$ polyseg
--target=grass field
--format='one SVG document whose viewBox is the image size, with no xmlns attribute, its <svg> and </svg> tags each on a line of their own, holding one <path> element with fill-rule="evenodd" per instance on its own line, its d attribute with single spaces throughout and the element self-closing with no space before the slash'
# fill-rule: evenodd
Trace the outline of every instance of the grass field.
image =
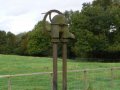
<svg viewBox="0 0 120 90">
<path fill-rule="evenodd" d="M 30 57 L 11 55 L 0 55 L 0 75 L 13 74 L 22 74 L 27 73 L 46 72 L 51 72 L 52 70 L 52 58 L 40 57 Z M 89 90 L 120 90 L 120 72 L 118 71 L 115 72 L 116 77 L 111 84 L 110 72 L 108 71 L 102 71 L 100 72 L 92 72 L 86 75 L 90 78 L 90 79 L 86 81 L 86 82 L 83 80 L 84 76 L 83 73 L 79 72 L 75 73 L 68 73 L 68 90 L 84 90 L 84 86 L 88 87 L 89 89 Z M 52 80 L 52 79 L 51 75 L 37 75 L 33 76 L 17 77 L 12 78 L 12 90 L 51 90 Z M 78 62 L 74 60 L 68 60 L 68 70 L 78 70 L 85 69 L 104 68 L 119 67 L 120 65 L 120 63 L 106 63 L 88 62 Z M 0 78 L 0 90 L 7 90 L 7 78 Z M 58 62 L 58 67 L 59 71 L 61 71 L 62 65 L 61 59 L 59 59 Z M 58 77 L 59 77 L 59 89 L 57 90 L 61 90 L 61 72 Z M 111 86 L 113 82 L 114 84 L 114 85 L 113 89 L 111 89 Z M 86 83 L 90 82 L 89 83 L 89 85 L 87 84 Z"/>
</svg>

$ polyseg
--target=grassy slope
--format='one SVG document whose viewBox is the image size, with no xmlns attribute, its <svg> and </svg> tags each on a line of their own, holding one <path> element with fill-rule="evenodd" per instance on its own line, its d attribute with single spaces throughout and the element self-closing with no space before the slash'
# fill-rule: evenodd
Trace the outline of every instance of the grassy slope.
<svg viewBox="0 0 120 90">
<path fill-rule="evenodd" d="M 13 74 L 22 73 L 26 73 L 41 72 L 52 71 L 52 58 L 36 57 L 27 57 L 23 56 L 7 55 L 0 55 L 0 74 Z M 120 66 L 120 63 L 103 63 L 87 62 L 76 62 L 68 60 L 68 68 L 69 70 L 78 69 L 94 68 L 114 67 Z M 60 71 L 61 69 L 61 60 L 58 60 L 59 65 L 58 67 Z"/>
<path fill-rule="evenodd" d="M 52 58 L 36 57 L 27 57 L 23 56 L 7 55 L 0 55 L 0 75 L 9 74 L 13 74 L 28 73 L 41 72 L 45 72 L 52 71 Z M 23 77 L 17 77 L 12 79 L 13 86 L 12 89 L 15 90 L 50 90 L 51 87 L 50 82 L 51 84 L 51 80 L 50 76 L 46 75 L 43 76 L 39 76 L 35 75 L 37 76 Z M 68 70 L 82 69 L 91 68 L 100 68 L 115 67 L 120 66 L 120 63 L 104 63 L 82 62 L 76 62 L 69 60 L 68 61 Z M 80 80 L 76 80 L 76 82 L 73 82 L 71 81 L 74 81 L 74 78 L 72 78 L 76 75 L 71 74 L 69 75 L 70 79 L 68 81 L 70 82 L 69 84 L 71 87 L 72 83 L 75 85 L 70 89 L 77 87 L 75 83 L 79 83 Z M 2 86 L 0 86 L 1 89 L 0 90 L 7 90 L 7 79 L 2 79 L 1 78 L 0 83 Z M 61 59 L 58 60 L 59 65 L 58 66 L 60 72 L 62 66 Z M 62 81 L 60 80 L 59 80 L 60 82 Z M 59 87 L 61 87 L 60 85 Z M 80 79 L 80 76 L 79 77 Z"/>
</svg>

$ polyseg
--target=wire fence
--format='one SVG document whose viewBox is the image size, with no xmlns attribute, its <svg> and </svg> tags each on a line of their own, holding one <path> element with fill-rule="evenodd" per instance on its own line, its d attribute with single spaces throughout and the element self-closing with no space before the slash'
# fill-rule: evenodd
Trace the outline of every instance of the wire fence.
<svg viewBox="0 0 120 90">
<path fill-rule="evenodd" d="M 68 90 L 120 90 L 120 67 L 114 67 L 112 68 L 103 68 L 91 69 L 79 70 L 75 70 L 68 72 Z"/>
<path fill-rule="evenodd" d="M 72 70 L 68 71 L 67 77 L 68 81 L 67 79 L 68 90 L 120 90 L 120 67 L 115 67 L 111 68 L 100 68 L 92 69 L 76 70 Z M 8 75 L 0 75 L 0 90 L 52 90 L 52 72 L 41 72 L 39 73 L 24 74 Z M 62 90 L 62 79 L 61 72 L 62 74 L 61 70 L 58 75 L 58 90 Z"/>
</svg>

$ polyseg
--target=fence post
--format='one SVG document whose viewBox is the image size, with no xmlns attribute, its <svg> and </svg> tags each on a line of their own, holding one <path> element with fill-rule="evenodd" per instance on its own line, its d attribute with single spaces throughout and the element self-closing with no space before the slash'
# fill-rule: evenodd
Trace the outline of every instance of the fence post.
<svg viewBox="0 0 120 90">
<path fill-rule="evenodd" d="M 11 87 L 11 79 L 12 78 L 8 77 L 8 90 L 12 90 Z"/>
<path fill-rule="evenodd" d="M 113 84 L 114 77 L 113 72 L 113 68 L 111 68 L 111 88 L 114 88 L 114 82 Z"/>
<path fill-rule="evenodd" d="M 53 90 L 53 73 L 50 74 L 51 82 L 51 90 Z"/>
<path fill-rule="evenodd" d="M 87 70 L 82 71 L 84 72 L 84 90 L 87 90 Z"/>
</svg>

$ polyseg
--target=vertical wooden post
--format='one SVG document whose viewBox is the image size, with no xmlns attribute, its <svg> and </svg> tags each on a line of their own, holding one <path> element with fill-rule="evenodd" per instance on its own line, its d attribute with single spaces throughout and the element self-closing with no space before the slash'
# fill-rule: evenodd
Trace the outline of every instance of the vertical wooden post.
<svg viewBox="0 0 120 90">
<path fill-rule="evenodd" d="M 67 43 L 65 42 L 63 42 L 63 66 L 62 70 L 63 70 L 62 74 L 63 80 L 62 78 L 63 82 L 63 86 L 62 90 L 67 90 Z"/>
<path fill-rule="evenodd" d="M 113 68 L 111 68 L 111 88 L 114 88 L 114 82 L 113 84 L 114 77 L 113 72 Z"/>
<path fill-rule="evenodd" d="M 51 82 L 50 80 L 51 90 L 53 90 L 53 73 L 51 73 L 50 76 Z"/>
<path fill-rule="evenodd" d="M 11 90 L 11 80 L 9 76 L 8 79 L 8 90 Z"/>
<path fill-rule="evenodd" d="M 84 90 L 87 90 L 87 70 L 82 71 L 84 72 Z"/>
<path fill-rule="evenodd" d="M 53 90 L 57 90 L 57 43 L 55 41 L 53 44 Z"/>
</svg>

